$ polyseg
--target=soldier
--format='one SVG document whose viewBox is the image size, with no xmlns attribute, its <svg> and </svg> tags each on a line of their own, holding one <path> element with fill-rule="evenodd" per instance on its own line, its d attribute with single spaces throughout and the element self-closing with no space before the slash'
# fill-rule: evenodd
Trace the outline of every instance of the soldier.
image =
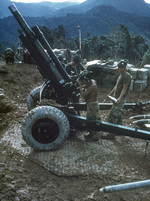
<svg viewBox="0 0 150 201">
<path fill-rule="evenodd" d="M 23 47 L 18 47 L 17 52 L 15 54 L 15 60 L 18 62 L 23 62 L 24 58 L 24 54 L 25 52 Z"/>
<path fill-rule="evenodd" d="M 81 71 L 82 73 L 83 69 L 84 71 L 85 69 L 81 63 L 80 62 L 81 59 L 79 55 L 75 54 L 72 58 L 72 62 L 68 64 L 67 64 L 65 68 L 67 72 L 70 76 L 72 79 L 73 80 L 77 80 L 78 77 Z"/>
<path fill-rule="evenodd" d="M 58 58 L 63 67 L 65 68 L 64 58 L 63 58 L 62 54 L 58 54 Z"/>
<path fill-rule="evenodd" d="M 79 84 L 80 93 L 81 97 L 85 99 L 87 103 L 87 113 L 86 115 L 87 119 L 94 120 L 96 120 L 98 117 L 99 106 L 97 101 L 97 97 L 98 93 L 97 85 L 96 81 L 91 78 L 92 76 L 92 72 L 90 71 L 84 70 L 84 71 L 80 73 L 79 78 L 77 80 L 78 86 Z M 86 140 L 92 140 L 97 141 L 98 139 L 97 135 L 97 131 L 93 131 L 92 128 L 89 132 L 89 134 L 84 136 Z M 82 86 L 82 84 L 85 85 L 85 91 L 83 91 Z"/>
<path fill-rule="evenodd" d="M 11 48 L 7 48 L 5 51 L 5 56 L 6 64 L 11 63 L 13 64 L 14 62 L 14 52 Z"/>
<path fill-rule="evenodd" d="M 116 101 L 113 105 L 109 114 L 108 118 L 108 122 L 116 124 L 122 124 L 122 110 L 126 101 L 126 98 L 130 87 L 131 81 L 131 75 L 126 71 L 127 61 L 125 60 L 120 60 L 118 64 L 118 70 L 121 74 L 118 78 L 115 86 L 112 90 L 108 95 L 110 95 L 114 93 L 114 97 L 116 98 Z M 105 136 L 102 136 L 103 139 L 114 139 L 115 137 L 113 133 L 111 133 Z"/>
</svg>

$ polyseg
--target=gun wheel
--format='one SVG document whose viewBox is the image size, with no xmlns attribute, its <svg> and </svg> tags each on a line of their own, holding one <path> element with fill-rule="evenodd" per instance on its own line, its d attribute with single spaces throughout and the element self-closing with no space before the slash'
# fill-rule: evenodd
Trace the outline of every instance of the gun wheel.
<svg viewBox="0 0 150 201">
<path fill-rule="evenodd" d="M 36 107 L 38 104 L 40 100 L 40 92 L 41 86 L 37 87 L 31 91 L 27 98 L 27 107 L 28 111 L 29 111 Z"/>
<path fill-rule="evenodd" d="M 35 108 L 28 113 L 25 117 L 21 128 L 21 132 L 24 139 L 28 145 L 29 145 L 36 150 L 43 150 L 41 151 L 53 150 L 58 149 L 63 142 L 63 141 L 67 139 L 69 135 L 70 127 L 69 122 L 65 114 L 57 108 L 49 106 L 41 106 Z"/>
</svg>

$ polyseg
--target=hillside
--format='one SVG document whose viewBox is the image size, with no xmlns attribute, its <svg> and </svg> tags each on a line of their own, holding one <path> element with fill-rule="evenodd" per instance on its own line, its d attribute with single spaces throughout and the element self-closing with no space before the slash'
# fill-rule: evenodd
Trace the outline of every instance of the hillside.
<svg viewBox="0 0 150 201">
<path fill-rule="evenodd" d="M 56 17 L 65 16 L 70 13 L 74 14 L 85 13 L 90 10 L 94 7 L 96 7 L 100 5 L 111 6 L 115 8 L 120 11 L 121 11 L 138 15 L 150 17 L 150 6 L 143 0 L 97 0 L 86 0 L 86 1 L 82 3 L 70 2 L 62 2 L 64 3 L 56 2 L 43 2 L 45 1 L 38 3 L 19 3 L 15 2 L 15 4 L 22 14 L 23 16 L 34 17 L 43 17 L 41 16 L 50 17 Z M 14 1 L 8 0 L 0 0 L 0 6 L 1 4 L 0 11 L 0 18 L 2 18 L 10 16 L 10 11 L 9 13 L 8 6 Z"/>
<path fill-rule="evenodd" d="M 93 5 L 92 4 L 95 6 L 101 5 L 112 6 L 118 10 L 121 11 L 130 13 L 143 16 L 147 16 L 150 17 L 150 8 L 148 4 L 143 0 L 112 0 L 114 1 L 110 0 L 98 0 L 100 1 L 92 0 L 88 0 L 88 1 L 83 3 L 83 6 L 89 7 Z"/>
<path fill-rule="evenodd" d="M 38 24 L 40 26 L 46 26 L 50 29 L 54 29 L 55 28 L 59 25 L 63 25 L 66 31 L 66 33 L 67 37 L 78 36 L 78 30 L 77 26 L 80 25 L 82 33 L 82 38 L 85 38 L 87 32 L 91 32 L 94 35 L 98 35 L 107 34 L 111 29 L 116 27 L 121 24 L 123 24 L 127 27 L 128 27 L 129 32 L 142 35 L 148 38 L 149 40 L 150 36 L 150 18 L 148 17 L 144 17 L 119 11 L 114 8 L 115 7 L 105 6 L 98 6 L 91 9 L 91 10 L 84 14 L 68 14 L 67 16 L 54 18 L 46 18 L 42 17 L 34 18 L 25 17 L 25 19 L 29 25 L 30 26 L 34 26 Z M 19 40 L 17 30 L 21 29 L 16 21 L 12 15 L 11 17 L 0 19 L 0 33 L 1 37 L 0 39 L 0 43 L 6 44 L 6 41 L 9 45 L 16 44 Z"/>
<path fill-rule="evenodd" d="M 54 12 L 55 16 L 63 16 L 69 13 L 85 13 L 90 10 L 94 7 L 101 6 L 99 5 L 111 6 L 115 8 L 119 11 L 121 11 L 138 15 L 143 16 L 145 16 L 150 17 L 150 6 L 143 0 L 107 0 L 88 0 L 79 5 L 60 9 Z"/>
<path fill-rule="evenodd" d="M 8 8 L 12 3 L 16 3 L 15 4 L 22 14 L 23 16 L 34 17 L 51 16 L 54 14 L 52 13 L 59 9 L 61 9 L 65 7 L 68 7 L 73 5 L 77 5 L 78 3 L 73 2 L 68 2 L 58 3 L 50 2 L 32 3 L 22 3 L 14 2 L 10 0 L 0 0 L 0 18 L 2 18 L 10 16 L 11 14 Z"/>
</svg>

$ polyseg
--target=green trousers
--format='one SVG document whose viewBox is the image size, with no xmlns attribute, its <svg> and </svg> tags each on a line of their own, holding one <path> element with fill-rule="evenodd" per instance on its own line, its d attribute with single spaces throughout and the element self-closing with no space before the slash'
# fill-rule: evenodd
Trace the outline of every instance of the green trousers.
<svg viewBox="0 0 150 201">
<path fill-rule="evenodd" d="M 98 102 L 89 102 L 91 103 L 87 103 L 87 116 L 86 114 L 87 119 L 94 120 L 96 120 L 98 118 L 98 114 L 99 108 Z M 96 138 L 97 133 L 98 132 L 92 129 L 94 128 L 90 128 L 89 131 L 89 136 L 94 137 L 95 136 Z"/>
<path fill-rule="evenodd" d="M 116 124 L 120 124 L 121 126 L 122 122 L 122 110 L 126 101 L 126 99 L 124 98 L 119 102 L 121 103 L 114 103 L 109 114 L 108 118 L 108 122 Z"/>
<path fill-rule="evenodd" d="M 99 108 L 98 102 L 91 102 L 87 103 L 87 116 L 86 114 L 87 119 L 96 120 L 98 118 L 98 114 Z"/>
</svg>

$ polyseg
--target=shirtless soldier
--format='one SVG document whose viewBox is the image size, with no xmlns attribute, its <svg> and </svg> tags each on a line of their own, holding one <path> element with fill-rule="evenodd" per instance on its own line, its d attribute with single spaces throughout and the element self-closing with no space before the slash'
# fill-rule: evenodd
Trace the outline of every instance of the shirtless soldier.
<svg viewBox="0 0 150 201">
<path fill-rule="evenodd" d="M 96 120 L 98 117 L 99 106 L 97 100 L 98 91 L 96 81 L 91 78 L 92 72 L 90 71 L 85 70 L 81 72 L 77 81 L 78 85 L 79 85 L 80 93 L 81 97 L 84 98 L 87 103 L 87 113 L 86 115 L 87 119 L 94 120 Z M 98 139 L 97 135 L 97 131 L 93 131 L 92 128 L 89 132 L 89 134 L 84 136 L 87 140 L 92 140 L 97 141 Z M 82 88 L 82 85 L 86 86 L 85 87 L 85 92 Z"/>
</svg>

